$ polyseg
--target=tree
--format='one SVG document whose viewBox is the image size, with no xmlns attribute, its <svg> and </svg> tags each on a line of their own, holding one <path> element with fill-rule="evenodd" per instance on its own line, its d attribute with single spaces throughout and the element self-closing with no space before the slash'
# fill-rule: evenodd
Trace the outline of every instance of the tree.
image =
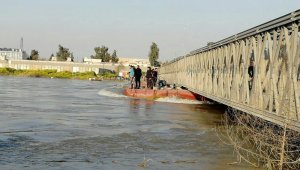
<svg viewBox="0 0 300 170">
<path fill-rule="evenodd" d="M 66 61 L 67 59 L 67 58 L 71 57 L 71 54 L 68 48 L 65 48 L 61 45 L 59 45 L 59 51 L 56 53 L 57 61 Z"/>
<path fill-rule="evenodd" d="M 162 64 L 158 61 L 154 61 L 154 66 L 156 67 L 160 67 L 161 65 Z"/>
<path fill-rule="evenodd" d="M 54 56 L 53 52 L 49 58 L 49 61 L 52 61 L 52 59 Z"/>
<path fill-rule="evenodd" d="M 111 57 L 111 61 L 114 63 L 117 63 L 119 60 L 118 56 L 117 58 L 117 53 L 115 49 Z"/>
<path fill-rule="evenodd" d="M 72 62 L 74 62 L 74 59 L 73 52 L 72 52 L 70 57 Z"/>
<path fill-rule="evenodd" d="M 152 44 L 150 48 L 149 57 L 149 61 L 152 67 L 153 66 L 157 66 L 155 65 L 159 62 L 157 61 L 159 57 L 159 49 L 156 43 L 152 42 Z"/>
<path fill-rule="evenodd" d="M 108 47 L 103 46 L 101 47 L 95 47 L 94 49 L 96 54 L 91 56 L 91 58 L 96 59 L 101 59 L 103 63 L 104 62 L 109 62 L 111 60 L 111 56 L 110 55 L 108 52 Z"/>
<path fill-rule="evenodd" d="M 38 60 L 39 58 L 39 52 L 37 50 L 33 49 L 32 51 L 31 49 L 31 53 L 28 59 L 29 60 Z"/>
</svg>

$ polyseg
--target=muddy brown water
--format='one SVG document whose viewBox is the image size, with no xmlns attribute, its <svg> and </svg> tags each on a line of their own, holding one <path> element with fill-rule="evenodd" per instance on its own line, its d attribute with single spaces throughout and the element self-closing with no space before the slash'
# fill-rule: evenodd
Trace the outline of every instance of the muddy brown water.
<svg viewBox="0 0 300 170">
<path fill-rule="evenodd" d="M 169 99 L 158 101 L 151 101 L 128 98 L 122 95 L 121 90 L 122 83 L 105 81 L 100 82 L 90 81 L 69 80 L 34 78 L 0 77 L 0 169 L 47 169 L 52 170 L 67 169 L 111 169 L 115 170 L 134 169 L 189 169 L 194 170 L 205 169 L 253 169 L 245 164 L 232 166 L 227 164 L 236 161 L 232 148 L 221 144 L 215 133 L 215 127 L 220 120 L 224 108 L 217 105 L 204 105 L 183 100 Z"/>
</svg>

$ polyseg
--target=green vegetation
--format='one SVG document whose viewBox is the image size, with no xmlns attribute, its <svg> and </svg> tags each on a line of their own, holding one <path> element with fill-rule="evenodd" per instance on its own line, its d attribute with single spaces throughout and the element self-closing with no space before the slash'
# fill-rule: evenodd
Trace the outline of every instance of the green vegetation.
<svg viewBox="0 0 300 170">
<path fill-rule="evenodd" d="M 54 56 L 53 52 L 49 58 L 49 61 L 52 61 L 52 59 Z"/>
<path fill-rule="evenodd" d="M 10 68 L 0 68 L 0 75 L 5 76 L 13 76 L 32 77 L 36 77 L 53 78 L 72 79 L 88 80 L 90 78 L 100 79 L 102 77 L 98 77 L 94 72 L 74 73 L 68 71 L 58 72 L 55 70 L 18 70 Z"/>
<path fill-rule="evenodd" d="M 110 80 L 115 79 L 117 75 L 115 74 L 117 73 L 103 72 L 105 73 L 101 74 L 101 78 L 103 79 L 107 79 L 105 80 L 109 79 Z"/>
<path fill-rule="evenodd" d="M 67 61 L 68 58 L 71 58 L 72 62 L 74 60 L 73 55 L 69 50 L 69 49 L 64 47 L 61 45 L 59 45 L 59 49 L 57 50 L 60 50 L 56 53 L 57 61 Z"/>
<path fill-rule="evenodd" d="M 112 56 L 111 57 L 111 61 L 114 63 L 118 63 L 119 59 L 117 56 L 117 54 L 116 50 L 114 50 Z"/>
<path fill-rule="evenodd" d="M 111 57 L 109 53 L 108 52 L 108 47 L 104 46 L 100 47 L 95 47 L 94 49 L 96 54 L 91 56 L 91 58 L 96 59 L 101 59 L 103 63 L 104 62 L 109 62 L 111 59 Z"/>
<path fill-rule="evenodd" d="M 9 75 L 15 71 L 15 69 L 9 68 L 0 68 L 0 75 L 5 75 L 3 76 Z"/>
<path fill-rule="evenodd" d="M 32 51 L 31 49 L 31 53 L 29 57 L 29 58 L 26 59 L 31 60 L 39 60 L 39 52 L 37 50 L 33 49 Z"/>
<path fill-rule="evenodd" d="M 95 54 L 96 55 L 91 55 L 91 58 L 94 59 L 101 59 L 103 63 L 104 62 L 110 62 L 110 61 L 114 63 L 117 63 L 119 59 L 118 58 L 116 53 L 116 49 L 111 56 L 110 53 L 108 51 L 109 48 L 105 46 L 101 46 L 103 47 L 96 47 L 94 48 Z"/>
<path fill-rule="evenodd" d="M 159 57 L 159 49 L 156 43 L 152 42 L 152 44 L 150 48 L 149 56 L 147 57 L 149 57 L 149 61 L 152 67 L 153 66 L 159 66 L 159 62 L 157 61 Z"/>
<path fill-rule="evenodd" d="M 89 80 L 89 79 L 98 80 L 112 80 L 116 78 L 117 76 L 117 74 L 113 72 L 104 72 L 97 75 L 92 71 L 80 73 L 79 72 L 75 73 L 74 73 L 67 71 L 58 72 L 55 70 L 18 70 L 11 68 L 0 68 L 0 76 L 13 76 L 28 77 L 32 77 L 51 78 L 70 79 Z"/>
</svg>

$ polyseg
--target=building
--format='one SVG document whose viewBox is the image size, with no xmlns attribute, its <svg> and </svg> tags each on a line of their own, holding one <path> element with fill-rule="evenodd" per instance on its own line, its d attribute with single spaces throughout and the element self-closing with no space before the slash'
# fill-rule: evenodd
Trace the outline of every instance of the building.
<svg viewBox="0 0 300 170">
<path fill-rule="evenodd" d="M 75 73 L 76 72 L 83 72 L 92 71 L 96 73 L 97 74 L 102 70 L 108 70 L 112 71 L 116 70 L 117 66 L 112 63 L 93 64 L 79 63 L 74 62 L 58 61 L 51 61 L 31 60 L 0 60 L 0 68 L 12 68 L 18 70 L 55 70 L 58 72 L 67 71 Z"/>
<path fill-rule="evenodd" d="M 137 66 L 135 65 L 138 65 L 142 67 L 146 67 L 150 66 L 150 64 L 149 59 L 145 59 L 131 58 L 121 58 L 120 56 L 118 63 L 119 63 L 125 66 L 133 65 Z"/>
<path fill-rule="evenodd" d="M 22 60 L 27 58 L 28 56 L 25 51 L 21 50 L 23 49 L 6 48 L 0 48 L 0 60 Z"/>
<path fill-rule="evenodd" d="M 59 61 L 56 56 L 51 56 L 50 59 L 50 61 Z M 72 58 L 70 57 L 68 57 L 66 61 L 67 62 L 73 62 Z M 63 62 L 63 61 L 62 60 L 62 62 Z"/>
<path fill-rule="evenodd" d="M 149 59 L 143 59 L 133 58 L 129 58 L 117 57 L 119 58 L 118 63 L 113 63 L 116 65 L 122 64 L 124 66 L 134 65 L 136 66 L 138 65 L 142 67 L 146 67 L 150 66 L 150 64 Z M 102 60 L 100 59 L 93 59 L 86 57 L 84 57 L 83 62 L 89 64 L 101 64 L 102 62 Z"/>
<path fill-rule="evenodd" d="M 99 64 L 103 61 L 100 59 L 93 59 L 86 57 L 84 57 L 83 61 L 84 63 L 93 64 Z"/>
</svg>

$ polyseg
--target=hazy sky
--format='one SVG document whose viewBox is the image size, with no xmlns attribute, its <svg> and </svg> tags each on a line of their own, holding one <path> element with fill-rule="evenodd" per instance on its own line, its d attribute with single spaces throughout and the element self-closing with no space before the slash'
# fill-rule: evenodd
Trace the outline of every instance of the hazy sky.
<svg viewBox="0 0 300 170">
<path fill-rule="evenodd" d="M 49 58 L 52 52 L 55 54 L 60 44 L 70 49 L 74 54 L 75 60 L 79 61 L 84 57 L 94 54 L 94 47 L 104 45 L 109 47 L 111 53 L 115 48 L 119 57 L 125 57 L 146 58 L 148 54 L 151 43 L 156 42 L 160 49 L 160 60 L 171 59 L 189 52 L 195 49 L 205 46 L 207 42 L 217 41 L 252 27 L 296 10 L 300 8 L 300 0 L 188 0 L 0 0 L 0 47 L 7 47 L 18 48 L 20 43 L 20 38 L 24 37 L 24 48 L 29 54 L 32 49 L 37 49 L 43 58 Z"/>
</svg>

